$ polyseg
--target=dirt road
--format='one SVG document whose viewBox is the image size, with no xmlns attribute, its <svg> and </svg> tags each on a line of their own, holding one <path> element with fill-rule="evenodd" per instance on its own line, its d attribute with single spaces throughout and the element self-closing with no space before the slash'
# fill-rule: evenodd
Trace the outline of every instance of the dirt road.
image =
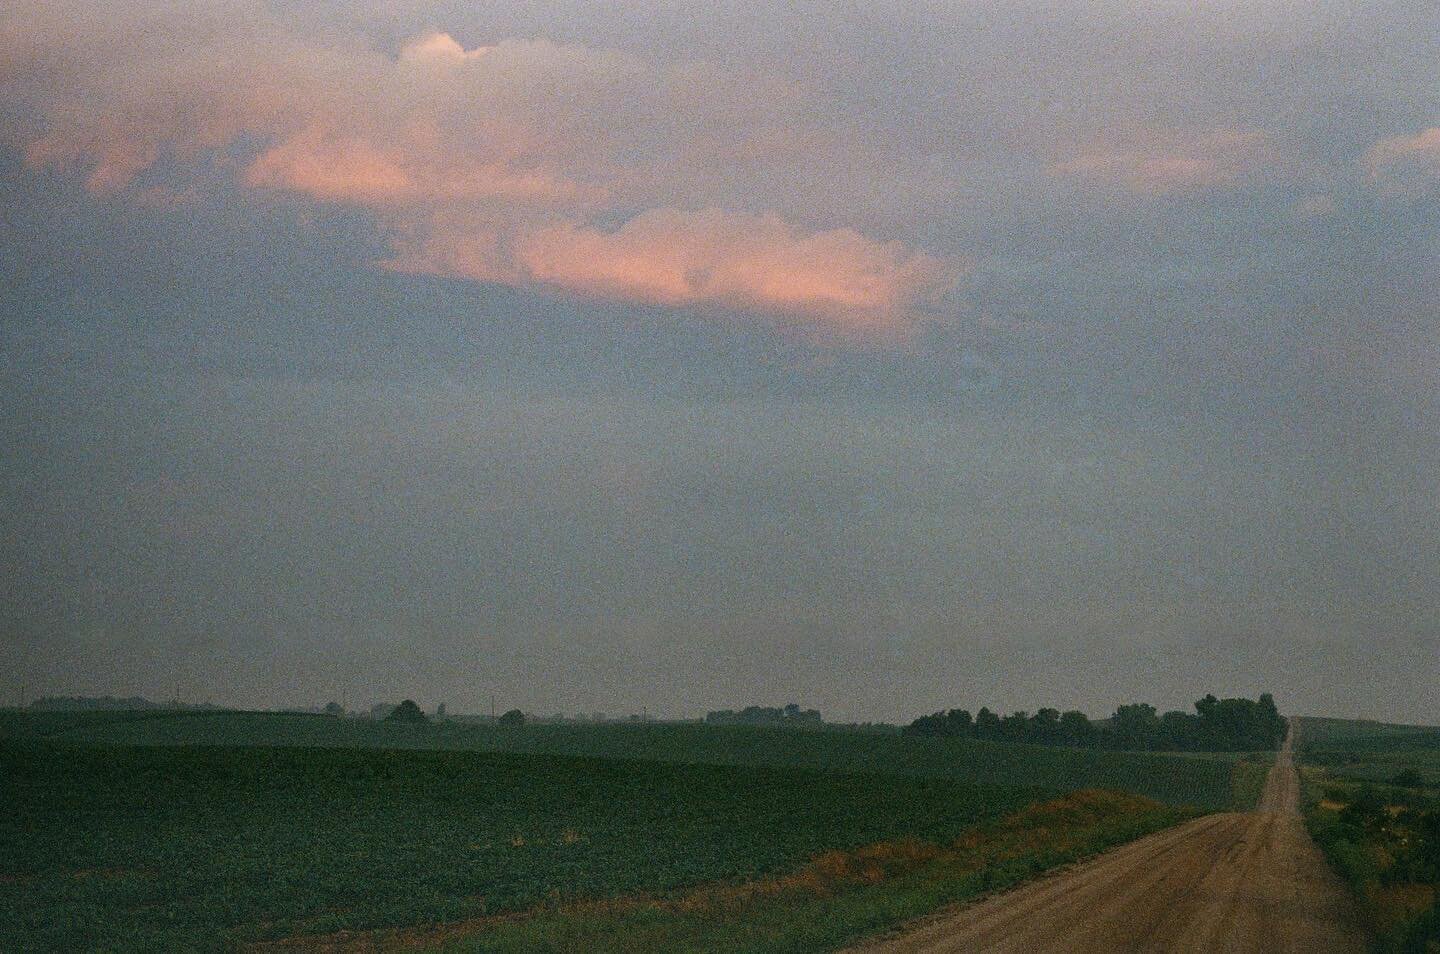
<svg viewBox="0 0 1440 954">
<path fill-rule="evenodd" d="M 1299 782 L 1291 758 L 1293 729 L 1269 774 L 1257 811 L 1210 815 L 1128 844 L 1089 862 L 1018 889 L 937 916 L 899 935 L 853 949 L 856 954 L 959 954 L 971 952 L 1235 952 L 1316 954 L 1365 951 L 1364 939 L 1356 928 L 1352 902 L 1305 832 L 1298 812 Z"/>
</svg>

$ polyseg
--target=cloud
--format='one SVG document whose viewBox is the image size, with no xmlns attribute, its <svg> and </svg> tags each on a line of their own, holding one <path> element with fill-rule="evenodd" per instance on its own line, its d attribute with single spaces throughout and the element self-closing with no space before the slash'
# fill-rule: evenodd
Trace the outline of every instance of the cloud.
<svg viewBox="0 0 1440 954">
<path fill-rule="evenodd" d="M 528 274 L 540 282 L 607 297 L 675 305 L 711 303 L 831 318 L 852 329 L 895 325 L 908 319 L 916 307 L 935 301 L 954 279 L 954 266 L 895 242 L 875 242 L 850 229 L 803 233 L 773 214 L 743 215 L 711 209 L 693 213 L 667 208 L 648 211 L 610 232 L 564 224 L 525 237 L 516 254 Z"/>
<path fill-rule="evenodd" d="M 1381 140 L 1368 149 L 1361 159 L 1371 181 L 1377 183 L 1384 192 L 1394 194 L 1424 190 L 1440 181 L 1440 127 L 1432 127 L 1412 136 L 1398 136 Z"/>
<path fill-rule="evenodd" d="M 709 209 L 692 212 L 664 208 L 648 210 L 610 231 L 569 221 L 497 228 L 438 216 L 420 228 L 420 237 L 397 242 L 397 254 L 386 265 L 397 270 L 517 284 L 530 282 L 596 298 L 677 306 L 709 305 L 818 319 L 844 332 L 903 332 L 915 316 L 933 306 L 958 277 L 959 265 L 912 249 L 902 243 L 873 241 L 850 229 L 804 232 L 772 213 L 756 215 Z"/>
<path fill-rule="evenodd" d="M 448 33 L 435 32 L 407 44 L 401 50 L 400 61 L 407 62 L 433 64 L 445 66 L 451 66 L 460 64 L 467 60 L 478 58 L 491 51 L 492 47 L 478 47 L 468 51 Z"/>
<path fill-rule="evenodd" d="M 365 138 L 313 127 L 265 151 L 246 168 L 242 181 L 249 186 L 300 192 L 320 200 L 378 206 L 499 199 L 522 203 L 584 205 L 604 197 L 604 189 L 578 183 L 541 168 L 512 168 L 499 161 L 485 161 L 453 154 L 437 144 L 434 132 L 416 131 L 414 141 L 399 145 L 380 146 Z"/>
<path fill-rule="evenodd" d="M 1415 42 L 1397 43 L 1394 18 L 1377 17 L 1349 36 L 1358 56 L 1395 48 L 1394 60 L 1361 83 L 1313 50 L 1339 14 L 1311 0 L 1244 0 L 1219 7 L 1144 3 L 963 4 L 936 11 L 870 10 L 824 26 L 791 1 L 686 14 L 643 0 L 622 15 L 585 1 L 542 13 L 510 0 L 449 10 L 443 23 L 416 4 L 276 5 L 256 0 L 149 4 L 134 0 L 18 0 L 0 15 L 0 61 L 7 121 L 17 115 L 31 166 L 69 169 L 95 193 L 132 196 L 159 185 L 185 189 L 184 163 L 219 163 L 258 201 L 339 203 L 365 209 L 395 249 L 389 266 L 568 288 L 576 294 L 742 307 L 827 316 L 854 311 L 842 301 L 876 301 L 869 325 L 896 324 L 895 312 L 927 299 L 901 262 L 1012 256 L 1004 243 L 1025 240 L 1040 275 L 1047 255 L 1098 234 L 1133 235 L 1128 216 L 1168 214 L 1176 231 L 1201 227 L 1187 203 L 1223 190 L 1280 191 L 1287 209 L 1299 195 L 1331 190 L 1333 166 L 1355 173 L 1354 154 L 1396 123 L 1393 91 L 1430 65 Z M 765 249 L 804 245 L 805 254 L 766 254 L 796 270 L 788 279 L 736 277 L 736 258 L 712 237 L 730 226 L 685 231 L 685 262 L 643 237 L 674 216 L 716 215 L 747 223 Z M 871 283 L 817 279 L 810 258 L 834 264 L 841 234 L 867 249 L 904 243 Z M 649 279 L 614 265 L 650 248 Z M 771 239 L 767 215 L 792 232 L 786 243 Z M 1173 200 L 1138 209 L 1134 196 Z"/>
<path fill-rule="evenodd" d="M 251 41 L 202 33 L 149 50 L 139 41 L 130 58 L 102 56 L 76 64 L 72 95 L 46 100 L 46 129 L 27 145 L 31 167 L 83 168 L 91 193 L 149 195 L 156 183 L 140 180 L 166 156 L 230 164 L 240 150 L 238 182 L 251 189 L 370 209 L 396 249 L 387 267 L 494 282 L 542 284 L 584 296 L 681 306 L 712 305 L 833 322 L 848 330 L 903 328 L 941 289 L 954 266 L 906 244 L 867 237 L 847 222 L 841 206 L 819 228 L 800 230 L 758 195 L 727 194 L 746 209 L 723 211 L 694 156 L 722 128 L 750 143 L 754 161 L 773 151 L 793 165 L 795 143 L 820 141 L 802 129 L 776 136 L 782 124 L 745 90 L 770 89 L 785 115 L 805 105 L 797 89 L 746 71 L 695 60 L 676 65 L 615 50 L 515 38 L 468 49 L 447 32 L 424 33 L 391 55 L 361 44 L 317 46 L 270 23 Z"/>
<path fill-rule="evenodd" d="M 1113 185 L 1141 195 L 1164 195 L 1235 186 L 1254 174 L 1270 171 L 1283 163 L 1278 151 L 1264 131 L 1247 128 L 1224 128 L 1200 130 L 1148 128 L 1109 134 L 1079 148 L 1071 155 L 1049 165 L 1050 175 L 1102 185 Z"/>
</svg>

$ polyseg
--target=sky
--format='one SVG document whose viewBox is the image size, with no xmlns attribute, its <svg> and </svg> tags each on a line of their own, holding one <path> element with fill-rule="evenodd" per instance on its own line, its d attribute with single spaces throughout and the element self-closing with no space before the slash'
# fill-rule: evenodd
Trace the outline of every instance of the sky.
<svg viewBox="0 0 1440 954">
<path fill-rule="evenodd" d="M 710 709 L 796 702 L 843 721 L 903 721 L 943 707 L 1080 708 L 1097 717 L 1132 699 L 1183 709 L 1200 696 L 1274 693 L 1282 711 L 1435 723 L 1440 705 L 1440 11 L 1425 3 L 1312 0 L 1042 0 L 489 3 L 19 0 L 0 9 L 0 664 L 3 700 L 105 692 L 263 708 L 415 699 L 428 708 L 696 716 Z"/>
</svg>

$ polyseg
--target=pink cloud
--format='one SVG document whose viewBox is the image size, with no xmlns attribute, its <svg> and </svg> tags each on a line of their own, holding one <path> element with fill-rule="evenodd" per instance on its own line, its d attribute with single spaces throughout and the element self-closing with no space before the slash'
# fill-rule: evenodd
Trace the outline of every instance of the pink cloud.
<svg viewBox="0 0 1440 954">
<path fill-rule="evenodd" d="M 431 134 L 420 133 L 404 144 L 379 146 L 364 138 L 310 129 L 265 151 L 248 166 L 242 178 L 247 186 L 297 191 L 322 200 L 384 206 L 402 203 L 499 199 L 540 204 L 584 205 L 604 197 L 602 189 L 577 183 L 540 168 L 510 168 L 500 161 L 480 161 L 450 152 Z"/>
<path fill-rule="evenodd" d="M 748 187 L 769 160 L 801 167 L 805 153 L 847 151 L 844 143 L 803 123 L 813 93 L 792 83 L 774 82 L 703 62 L 670 65 L 621 52 L 533 40 L 506 40 L 469 49 L 445 32 L 418 36 L 392 56 L 362 44 L 308 44 L 269 19 L 238 33 L 202 23 L 193 30 L 140 31 L 121 53 L 96 46 L 76 61 L 67 94 L 47 97 L 44 130 L 28 143 L 31 166 L 82 169 L 88 190 L 151 203 L 159 194 L 155 182 L 135 181 L 165 155 L 192 162 L 228 164 L 237 151 L 254 152 L 236 171 L 241 185 L 275 195 L 291 194 L 370 209 L 395 249 L 385 268 L 513 284 L 537 284 L 612 300 L 742 309 L 803 318 L 849 330 L 904 328 L 948 286 L 956 266 L 896 241 L 879 241 L 845 226 L 845 208 L 827 208 L 809 218 L 840 217 L 831 227 L 800 230 L 777 210 L 755 214 L 721 211 L 740 191 L 746 206 L 774 209 L 775 196 Z M 732 155 L 717 147 L 731 141 L 746 144 Z"/>
<path fill-rule="evenodd" d="M 1426 187 L 1440 180 L 1440 127 L 1427 129 L 1413 136 L 1401 136 L 1384 139 L 1373 145 L 1360 160 L 1370 179 L 1388 193 L 1398 193 Z"/>
<path fill-rule="evenodd" d="M 400 56 L 401 62 L 408 62 L 444 65 L 457 65 L 484 55 L 491 51 L 492 47 L 479 47 L 468 51 L 448 33 L 435 32 L 407 44 L 402 49 Z"/>
<path fill-rule="evenodd" d="M 1048 171 L 1052 176 L 1117 186 L 1138 194 L 1157 195 L 1198 191 L 1235 185 L 1250 176 L 1284 164 L 1276 149 L 1264 132 L 1252 129 L 1226 128 L 1198 131 L 1164 130 L 1148 128 L 1111 135 L 1078 149 L 1072 156 L 1050 164 Z"/>
<path fill-rule="evenodd" d="M 389 266 L 399 269 L 489 280 L 532 282 L 607 299 L 673 305 L 717 305 L 819 319 L 845 330 L 901 331 L 955 282 L 957 266 L 895 242 L 875 242 L 848 228 L 805 233 L 773 214 L 749 215 L 711 209 L 695 212 L 661 208 L 642 213 L 612 232 L 569 222 L 524 228 L 504 239 L 492 231 L 438 230 L 424 241 L 404 243 Z"/>
</svg>

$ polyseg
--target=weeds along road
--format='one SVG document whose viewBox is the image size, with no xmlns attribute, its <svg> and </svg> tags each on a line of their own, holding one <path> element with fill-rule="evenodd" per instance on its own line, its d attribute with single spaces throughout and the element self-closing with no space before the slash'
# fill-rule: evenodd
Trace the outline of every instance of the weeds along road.
<svg viewBox="0 0 1440 954">
<path fill-rule="evenodd" d="M 939 915 L 901 934 L 852 949 L 857 954 L 959 954 L 963 952 L 1245 952 L 1305 952 L 1363 952 L 1367 947 L 1356 925 L 1352 902 L 1305 831 L 1299 813 L 1299 782 L 1291 756 L 1294 724 L 1269 774 L 1257 811 L 1210 815 L 1131 843 L 1091 861 L 1026 886 Z"/>
</svg>

